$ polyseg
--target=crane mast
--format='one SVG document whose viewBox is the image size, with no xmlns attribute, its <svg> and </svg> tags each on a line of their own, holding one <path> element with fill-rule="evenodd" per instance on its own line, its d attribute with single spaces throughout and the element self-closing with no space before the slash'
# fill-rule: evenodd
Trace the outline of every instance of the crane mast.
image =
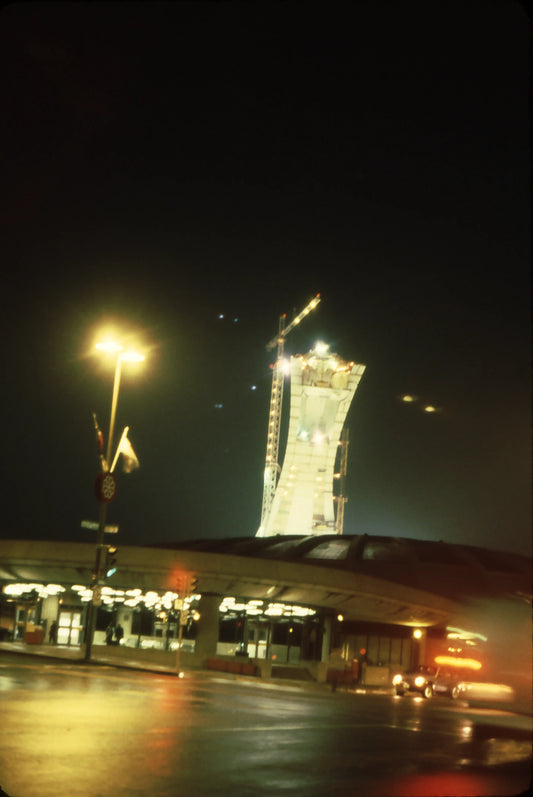
<svg viewBox="0 0 533 797">
<path fill-rule="evenodd" d="M 278 333 L 267 345 L 267 350 L 271 350 L 277 347 L 277 358 L 273 368 L 273 373 L 267 439 L 263 497 L 261 519 L 261 528 L 263 528 L 270 512 L 280 471 L 280 466 L 278 461 L 284 381 L 284 372 L 283 363 L 285 338 L 295 326 L 317 306 L 320 301 L 320 294 L 317 294 L 308 304 L 289 324 L 285 326 L 286 315 L 280 316 Z"/>
</svg>

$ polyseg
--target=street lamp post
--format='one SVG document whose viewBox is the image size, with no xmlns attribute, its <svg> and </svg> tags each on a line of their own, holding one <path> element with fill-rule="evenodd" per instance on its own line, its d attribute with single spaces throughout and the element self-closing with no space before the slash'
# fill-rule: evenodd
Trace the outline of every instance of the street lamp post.
<svg viewBox="0 0 533 797">
<path fill-rule="evenodd" d="M 109 353 L 115 354 L 116 359 L 115 364 L 109 430 L 103 478 L 110 480 L 110 492 L 106 498 L 104 494 L 103 481 L 100 485 L 99 506 L 99 518 L 96 545 L 96 552 L 93 579 L 93 592 L 91 602 L 88 608 L 85 639 L 85 661 L 90 661 L 96 623 L 97 609 L 101 601 L 101 589 L 103 576 L 102 559 L 107 512 L 107 503 L 114 497 L 115 483 L 110 471 L 116 413 L 120 386 L 122 361 L 139 362 L 144 360 L 144 356 L 135 352 L 124 352 L 122 345 L 111 342 L 96 343 L 96 349 Z"/>
</svg>

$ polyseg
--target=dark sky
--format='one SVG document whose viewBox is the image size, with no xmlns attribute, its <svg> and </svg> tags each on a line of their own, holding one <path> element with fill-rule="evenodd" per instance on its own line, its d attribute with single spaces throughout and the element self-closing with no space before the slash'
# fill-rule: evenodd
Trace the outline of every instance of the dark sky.
<svg viewBox="0 0 533 797">
<path fill-rule="evenodd" d="M 2 537 L 93 541 L 79 523 L 99 515 L 92 487 L 98 468 L 91 416 L 94 410 L 107 431 L 113 374 L 87 352 L 101 323 L 120 323 L 148 348 L 145 368 L 135 376 L 124 369 L 116 426 L 127 425 L 142 468 L 130 475 L 119 475 L 119 491 L 107 517 L 120 525 L 119 545 L 255 534 L 259 524 L 273 355 L 265 350 L 283 312 L 290 319 L 319 291 L 323 302 L 287 339 L 287 354 L 306 353 L 319 337 L 342 357 L 368 366 L 347 418 L 350 435 L 345 533 L 384 534 L 465 543 L 525 553 L 531 552 L 531 400 L 529 22 L 521 6 L 512 2 L 319 4 L 289 3 L 21 3 L 5 6 L 0 14 L 3 302 L 3 502 Z M 412 406 L 398 400 L 406 392 L 420 397 Z M 440 413 L 424 414 L 423 402 L 435 403 Z"/>
</svg>

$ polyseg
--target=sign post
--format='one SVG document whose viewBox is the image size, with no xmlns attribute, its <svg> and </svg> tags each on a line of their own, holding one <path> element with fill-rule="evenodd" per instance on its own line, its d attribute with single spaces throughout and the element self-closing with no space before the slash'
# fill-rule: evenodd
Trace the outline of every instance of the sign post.
<svg viewBox="0 0 533 797">
<path fill-rule="evenodd" d="M 98 531 L 99 523 L 95 521 L 83 520 L 81 523 L 81 528 L 87 529 L 89 530 Z M 119 529 L 119 525 L 105 525 L 104 530 L 105 533 L 118 533 Z"/>
</svg>

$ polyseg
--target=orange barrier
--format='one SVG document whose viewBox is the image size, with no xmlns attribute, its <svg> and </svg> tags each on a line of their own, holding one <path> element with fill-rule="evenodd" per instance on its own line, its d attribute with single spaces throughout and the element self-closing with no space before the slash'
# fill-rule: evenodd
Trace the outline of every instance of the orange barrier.
<svg viewBox="0 0 533 797">
<path fill-rule="evenodd" d="M 209 669 L 237 674 L 256 676 L 258 670 L 256 666 L 253 662 L 245 661 L 240 661 L 237 659 L 230 659 L 226 660 L 213 657 L 208 659 L 207 665 Z"/>
<path fill-rule="evenodd" d="M 44 640 L 44 629 L 40 628 L 36 628 L 35 630 L 31 631 L 26 631 L 24 635 L 24 642 L 30 644 L 42 644 Z"/>
</svg>

